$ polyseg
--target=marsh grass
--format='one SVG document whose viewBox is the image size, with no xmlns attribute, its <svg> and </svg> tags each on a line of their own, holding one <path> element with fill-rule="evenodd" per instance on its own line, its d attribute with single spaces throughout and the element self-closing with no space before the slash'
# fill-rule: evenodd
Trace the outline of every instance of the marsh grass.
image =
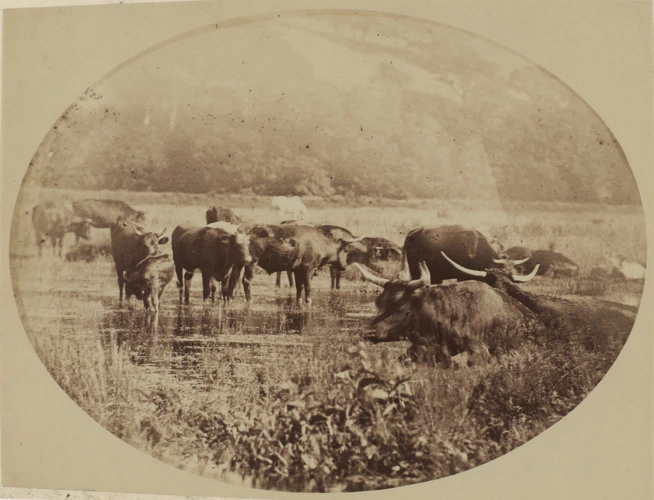
<svg viewBox="0 0 654 500">
<path fill-rule="evenodd" d="M 38 260 L 27 210 L 19 210 L 12 235 L 12 278 L 28 336 L 49 372 L 71 399 L 117 437 L 174 466 L 206 477 L 271 489 L 302 491 L 353 491 L 398 486 L 450 475 L 492 460 L 530 440 L 567 414 L 596 386 L 616 358 L 625 340 L 603 331 L 590 343 L 584 336 L 548 334 L 535 343 L 524 343 L 505 354 L 477 366 L 444 370 L 425 365 L 405 365 L 397 361 L 408 343 L 361 344 L 378 288 L 362 281 L 354 269 L 345 272 L 342 294 L 328 294 L 329 276 L 324 270 L 313 282 L 319 297 L 311 310 L 298 310 L 292 303 L 293 290 L 272 291 L 274 276 L 258 275 L 254 284 L 255 303 L 247 311 L 241 299 L 228 306 L 201 304 L 200 279 L 194 280 L 190 307 L 180 307 L 174 279 L 164 293 L 159 332 L 147 329 L 141 303 L 118 306 L 115 272 L 110 258 L 90 262 L 63 262 L 49 254 Z M 578 263 L 582 272 L 578 278 L 559 280 L 537 278 L 526 287 L 531 291 L 561 295 L 585 295 L 638 303 L 643 284 L 591 279 L 587 272 L 609 253 L 623 253 L 637 260 L 645 260 L 645 241 L 642 216 L 636 208 L 546 204 L 505 204 L 506 214 L 466 201 L 416 201 L 396 203 L 383 200 L 345 204 L 333 200 L 307 199 L 313 222 L 343 225 L 359 235 L 386 237 L 401 245 L 406 232 L 417 225 L 459 223 L 483 228 L 487 234 L 498 234 L 506 246 L 554 247 Z M 252 197 L 133 193 L 75 193 L 76 197 L 120 198 L 148 212 L 148 227 L 169 230 L 187 220 L 202 224 L 208 204 L 230 206 L 246 220 L 278 223 L 265 198 Z M 383 263 L 375 270 L 386 278 L 396 276 L 400 263 Z M 96 230 L 94 239 L 107 238 L 108 230 Z"/>
</svg>

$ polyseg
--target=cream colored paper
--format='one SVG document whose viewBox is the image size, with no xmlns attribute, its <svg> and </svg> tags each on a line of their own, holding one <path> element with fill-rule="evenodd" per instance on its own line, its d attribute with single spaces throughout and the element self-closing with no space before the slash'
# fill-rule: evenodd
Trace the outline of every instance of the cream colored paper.
<svg viewBox="0 0 654 500">
<path fill-rule="evenodd" d="M 8 260 L 9 223 L 20 183 L 37 145 L 62 111 L 92 83 L 129 58 L 171 37 L 212 22 L 265 13 L 303 9 L 356 9 L 398 13 L 455 26 L 495 41 L 547 69 L 581 95 L 610 128 L 622 146 L 637 179 L 649 225 L 652 217 L 652 19 L 650 2 L 510 2 L 366 1 L 362 0 L 237 2 L 226 1 L 78 7 L 44 10 L 23 9 L 4 12 L 2 135 L 2 298 L 2 484 L 7 487 L 43 488 L 183 495 L 262 498 L 298 497 L 294 495 L 239 488 L 194 476 L 156 460 L 114 437 L 77 407 L 47 373 L 24 334 L 12 296 Z M 622 353 L 601 383 L 580 406 L 549 430 L 504 457 L 459 475 L 395 490 L 341 495 L 345 497 L 390 498 L 411 495 L 433 498 L 534 499 L 570 498 L 579 499 L 651 498 L 652 468 L 652 286 L 647 281 L 638 321 Z M 4 489 L 3 496 L 54 498 L 55 492 Z"/>
</svg>

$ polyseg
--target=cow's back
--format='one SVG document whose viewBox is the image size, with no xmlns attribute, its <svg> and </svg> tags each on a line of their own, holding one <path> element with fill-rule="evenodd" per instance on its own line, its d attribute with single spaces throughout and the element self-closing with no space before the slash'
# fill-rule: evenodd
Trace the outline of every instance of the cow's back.
<svg viewBox="0 0 654 500">
<path fill-rule="evenodd" d="M 185 270 L 202 269 L 213 269 L 222 266 L 227 260 L 230 242 L 230 234 L 218 228 L 204 227 L 198 227 L 190 225 L 180 225 L 175 228 L 172 235 L 173 258 L 176 265 L 181 265 Z"/>
<path fill-rule="evenodd" d="M 424 260 L 431 274 L 431 280 L 434 284 L 450 279 L 455 279 L 462 281 L 473 279 L 469 275 L 459 271 L 442 256 L 442 251 L 458 263 L 470 269 L 483 270 L 494 266 L 494 260 L 497 256 L 487 239 L 479 231 L 456 225 L 451 226 L 429 227 L 420 227 L 410 232 L 405 239 L 404 250 L 412 278 L 418 279 L 418 263 Z"/>
<path fill-rule="evenodd" d="M 485 283 L 477 281 L 467 281 L 446 285 L 426 287 L 420 291 L 421 315 L 421 323 L 430 327 L 419 334 L 433 337 L 424 340 L 434 340 L 440 345 L 446 346 L 451 354 L 458 354 L 481 342 L 492 351 L 514 338 L 536 334 L 544 327 L 539 317 L 518 301 L 499 290 L 494 289 Z"/>
</svg>

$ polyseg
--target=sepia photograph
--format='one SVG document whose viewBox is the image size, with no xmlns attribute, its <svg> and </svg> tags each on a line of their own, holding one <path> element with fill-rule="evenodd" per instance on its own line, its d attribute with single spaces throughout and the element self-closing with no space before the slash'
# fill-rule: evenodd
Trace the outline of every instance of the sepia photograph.
<svg viewBox="0 0 654 500">
<path fill-rule="evenodd" d="M 143 453 L 187 473 L 254 491 L 336 493 L 390 489 L 436 480 L 471 470 L 512 452 L 561 421 L 590 395 L 618 359 L 635 325 L 645 285 L 647 236 L 642 195 L 627 154 L 605 120 L 570 84 L 528 57 L 485 36 L 430 18 L 373 9 L 269 9 L 261 15 L 210 18 L 137 50 L 102 72 L 44 128 L 30 153 L 9 219 L 8 263 L 12 293 L 25 337 L 50 377 L 78 407 L 111 434 Z M 38 24 L 41 8 L 31 14 Z"/>
</svg>

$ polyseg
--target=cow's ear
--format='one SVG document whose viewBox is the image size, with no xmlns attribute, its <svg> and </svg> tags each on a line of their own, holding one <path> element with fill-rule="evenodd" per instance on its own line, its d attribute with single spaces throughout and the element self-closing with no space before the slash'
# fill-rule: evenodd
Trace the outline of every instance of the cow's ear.
<svg viewBox="0 0 654 500">
<path fill-rule="evenodd" d="M 169 239 L 170 238 L 166 236 L 164 237 L 159 238 L 158 243 L 158 244 L 162 245 L 168 243 Z"/>
</svg>

